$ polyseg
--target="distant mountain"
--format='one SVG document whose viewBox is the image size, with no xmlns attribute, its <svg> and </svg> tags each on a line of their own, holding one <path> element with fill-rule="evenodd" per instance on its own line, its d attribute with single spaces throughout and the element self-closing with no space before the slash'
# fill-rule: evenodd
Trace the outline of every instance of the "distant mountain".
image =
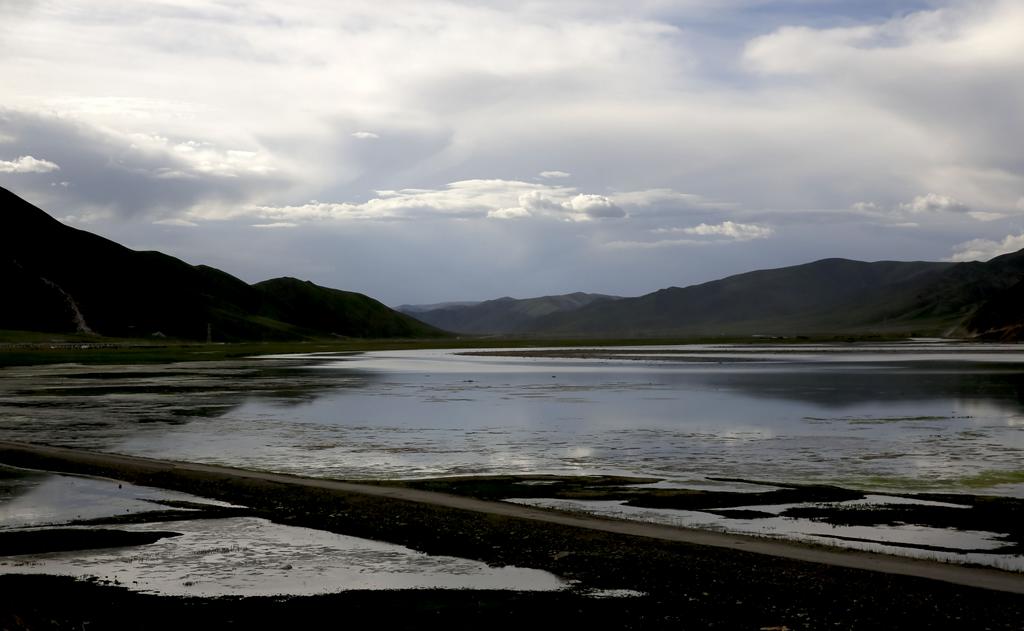
<svg viewBox="0 0 1024 631">
<path fill-rule="evenodd" d="M 102 237 L 64 225 L 32 205 L 0 187 L 0 329 L 91 333 L 116 337 L 165 336 L 186 339 L 205 339 L 209 329 L 215 341 L 300 339 L 330 336 L 363 337 L 429 337 L 446 335 L 442 330 L 471 334 L 496 334 L 545 337 L 675 337 L 768 335 L 903 334 L 971 336 L 1004 340 L 1024 339 L 1024 250 L 984 262 L 952 263 L 883 261 L 870 263 L 840 259 L 827 259 L 790 267 L 749 272 L 685 288 L 672 287 L 634 298 L 579 293 L 518 300 L 508 297 L 483 302 L 411 306 L 402 314 L 364 295 L 327 288 L 292 278 L 280 278 L 250 285 L 222 271 L 206 266 L 193 266 L 159 252 L 134 251 Z"/>
<path fill-rule="evenodd" d="M 1024 251 L 983 263 L 881 262 L 870 263 L 840 259 L 827 259 L 792 267 L 755 271 L 685 288 L 672 287 L 639 297 L 598 304 L 551 315 L 536 321 L 530 333 L 552 336 L 630 337 L 755 335 L 870 334 L 973 335 L 1024 320 L 1019 308 L 1024 290 L 1019 284 L 1024 278 Z"/>
<path fill-rule="evenodd" d="M 443 309 L 457 307 L 466 307 L 479 304 L 480 301 L 454 301 L 429 304 L 404 304 L 394 308 L 398 311 L 411 315 Z"/>
<path fill-rule="evenodd" d="M 252 286 L 216 268 L 191 265 L 160 252 L 134 251 L 102 237 L 64 225 L 7 190 L 0 188 L 0 280 L 4 297 L 0 311 L 0 329 L 90 333 L 119 337 L 144 337 L 156 335 L 187 339 L 205 339 L 209 328 L 215 341 L 296 339 L 329 336 L 375 337 L 411 337 L 438 336 L 444 333 L 359 294 L 328 289 L 289 278 L 277 279 Z"/>
<path fill-rule="evenodd" d="M 404 306 L 398 308 L 403 312 L 414 316 L 424 322 L 445 330 L 468 334 L 504 334 L 527 333 L 535 329 L 539 320 L 553 314 L 574 311 L 582 307 L 616 301 L 619 297 L 578 292 L 570 294 L 521 299 L 507 297 L 476 303 L 444 303 L 433 306 Z"/>
<path fill-rule="evenodd" d="M 417 312 L 417 317 L 440 328 L 470 334 L 607 338 L 700 337 L 767 335 L 776 336 L 870 334 L 974 336 L 995 339 L 1024 339 L 1024 250 L 982 263 L 910 262 L 864 262 L 834 258 L 795 266 L 750 272 L 684 288 L 672 287 L 634 298 L 618 298 L 593 294 L 573 294 L 523 300 L 503 298 L 465 306 L 442 306 Z"/>
</svg>

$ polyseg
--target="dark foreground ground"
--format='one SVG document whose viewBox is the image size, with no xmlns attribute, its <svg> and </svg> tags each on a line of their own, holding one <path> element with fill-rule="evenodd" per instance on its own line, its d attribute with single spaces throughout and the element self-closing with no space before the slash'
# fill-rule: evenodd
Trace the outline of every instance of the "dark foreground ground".
<svg viewBox="0 0 1024 631">
<path fill-rule="evenodd" d="M 779 558 L 733 550 L 654 539 L 304 485 L 179 467 L 74 461 L 0 448 L 0 461 L 17 466 L 108 476 L 139 484 L 178 490 L 247 506 L 251 513 L 279 522 L 392 542 L 427 552 L 477 559 L 495 565 L 514 565 L 543 569 L 579 583 L 579 590 L 556 593 L 527 593 L 431 590 L 382 592 L 352 592 L 311 597 L 181 598 L 137 594 L 120 587 L 53 577 L 0 575 L 0 629 L 345 628 L 571 628 L 776 629 L 1021 629 L 1024 624 L 1024 596 L 916 578 Z M 645 593 L 640 597 L 600 599 L 585 595 L 585 589 L 629 589 Z"/>
</svg>

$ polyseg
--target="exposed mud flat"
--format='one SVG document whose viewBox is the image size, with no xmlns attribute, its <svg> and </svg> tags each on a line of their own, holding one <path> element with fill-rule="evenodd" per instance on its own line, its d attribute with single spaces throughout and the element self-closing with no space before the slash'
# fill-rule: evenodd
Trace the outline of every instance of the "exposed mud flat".
<svg viewBox="0 0 1024 631">
<path fill-rule="evenodd" d="M 347 620 L 404 628 L 445 625 L 456 627 L 485 624 L 498 629 L 575 624 L 622 628 L 868 628 L 946 628 L 967 625 L 978 628 L 1017 629 L 1024 613 L 1024 599 L 1019 595 L 900 575 L 755 554 L 738 548 L 727 549 L 625 534 L 614 521 L 612 530 L 599 530 L 403 499 L 398 489 L 382 488 L 380 494 L 355 493 L 342 483 L 333 491 L 327 481 L 87 454 L 41 457 L 41 451 L 4 449 L 4 460 L 100 474 L 247 506 L 278 523 L 387 541 L 432 554 L 474 559 L 495 566 L 515 565 L 547 571 L 572 581 L 572 590 L 546 593 L 475 590 L 407 590 L 375 592 L 360 591 L 311 597 L 179 598 L 134 593 L 114 586 L 92 585 L 56 577 L 0 576 L 0 587 L 8 597 L 0 608 L 0 622 L 11 628 L 81 628 L 84 622 L 104 628 L 136 628 L 143 619 L 150 628 L 208 627 L 241 624 L 248 627 L 286 626 L 334 617 L 342 610 Z M 998 576 L 971 570 L 968 575 L 981 579 Z M 587 595 L 601 593 L 625 596 L 608 600 Z"/>
<path fill-rule="evenodd" d="M 657 480 L 619 476 L 473 476 L 388 482 L 380 484 L 410 487 L 622 519 L 786 539 L 926 559 L 982 565 L 1024 573 L 1024 499 L 957 494 L 919 494 L 889 495 L 831 486 L 789 484 L 739 480 L 718 480 L 736 485 L 733 490 L 666 487 Z"/>
</svg>

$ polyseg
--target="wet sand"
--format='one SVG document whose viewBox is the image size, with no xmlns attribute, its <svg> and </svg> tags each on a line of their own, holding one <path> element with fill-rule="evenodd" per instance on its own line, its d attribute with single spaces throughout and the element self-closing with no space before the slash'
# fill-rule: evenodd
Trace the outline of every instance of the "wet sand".
<svg viewBox="0 0 1024 631">
<path fill-rule="evenodd" d="M 13 443 L 0 443 L 0 462 L 21 467 L 104 476 L 245 505 L 274 521 L 402 544 L 432 554 L 446 554 L 480 560 L 493 565 L 516 565 L 547 570 L 592 589 L 632 589 L 648 595 L 621 601 L 619 611 L 633 612 L 643 626 L 705 626 L 717 624 L 754 628 L 787 626 L 792 629 L 824 626 L 878 628 L 957 626 L 956 619 L 991 628 L 1018 628 L 1024 612 L 1024 577 L 1017 574 L 862 553 L 845 552 L 732 535 L 574 515 L 415 489 L 353 483 Z M 556 618 L 578 610 L 582 620 L 605 608 L 599 604 L 581 606 L 580 594 L 531 598 L 496 594 L 492 603 L 518 601 L 517 606 L 549 606 Z M 70 593 L 101 588 L 53 580 L 50 587 Z M 280 607 L 300 607 L 296 615 L 324 606 L 316 597 Z M 470 610 L 451 605 L 450 620 L 460 620 Z M 395 591 L 395 604 L 413 596 Z M 118 595 L 132 606 L 134 596 Z M 28 600 L 10 600 L 28 606 Z"/>
</svg>

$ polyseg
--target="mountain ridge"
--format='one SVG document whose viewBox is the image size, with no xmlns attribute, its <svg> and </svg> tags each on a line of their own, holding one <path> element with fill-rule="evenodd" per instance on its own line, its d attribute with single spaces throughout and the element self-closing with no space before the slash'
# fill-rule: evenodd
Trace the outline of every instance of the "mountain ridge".
<svg viewBox="0 0 1024 631">
<path fill-rule="evenodd" d="M 668 287 L 640 296 L 592 303 L 550 312 L 501 330 L 493 325 L 489 333 L 499 335 L 530 335 L 542 337 L 649 338 L 738 336 L 861 335 L 869 334 L 966 336 L 987 339 L 1018 339 L 1024 332 L 1024 323 L 1020 322 L 1024 304 L 1024 250 L 981 262 L 878 261 L 866 262 L 834 257 L 792 266 L 751 271 L 685 287 Z M 449 330 L 471 332 L 457 326 L 467 309 L 451 306 L 444 313 Z M 437 321 L 436 314 L 422 311 L 417 315 L 426 321 Z M 507 298 L 483 303 L 502 304 Z"/>
<path fill-rule="evenodd" d="M 0 216 L 7 227 L 0 235 L 0 275 L 7 298 L 0 312 L 0 328 L 65 333 L 75 332 L 117 337 L 164 336 L 191 340 L 211 338 L 218 341 L 283 340 L 331 336 L 360 337 L 437 337 L 444 333 L 361 295 L 312 285 L 305 290 L 305 303 L 316 308 L 301 319 L 274 290 L 284 290 L 292 284 L 251 285 L 221 270 L 205 265 L 194 266 L 160 252 L 133 250 L 101 236 L 65 225 L 6 189 L 0 188 Z M 346 306 L 361 315 L 340 318 Z"/>
<path fill-rule="evenodd" d="M 554 313 L 577 309 L 590 304 L 619 300 L 617 296 L 579 292 L 567 294 L 553 295 L 522 299 L 505 297 L 463 305 L 456 303 L 441 303 L 437 308 L 424 310 L 421 306 L 411 305 L 412 311 L 399 308 L 404 312 L 441 329 L 475 335 L 527 333 L 536 320 Z"/>
<path fill-rule="evenodd" d="M 473 303 L 439 303 L 435 305 L 405 305 L 413 314 L 398 312 L 367 296 L 288 277 L 272 279 L 251 285 L 217 268 L 190 264 L 157 251 L 134 251 L 108 239 L 64 224 L 7 190 L 0 188 L 0 215 L 6 229 L 0 232 L 0 274 L 6 298 L 0 312 L 1 329 L 82 333 L 118 337 L 162 336 L 223 341 L 308 339 L 319 337 L 440 337 L 451 331 L 475 335 L 512 335 L 545 338 L 619 338 L 834 335 L 941 335 L 1017 341 L 1024 337 L 1024 250 L 1001 255 L 986 262 L 862 261 L 832 257 L 798 265 L 752 271 L 685 287 L 669 287 L 631 298 L 579 292 L 523 299 L 507 297 Z"/>
</svg>

